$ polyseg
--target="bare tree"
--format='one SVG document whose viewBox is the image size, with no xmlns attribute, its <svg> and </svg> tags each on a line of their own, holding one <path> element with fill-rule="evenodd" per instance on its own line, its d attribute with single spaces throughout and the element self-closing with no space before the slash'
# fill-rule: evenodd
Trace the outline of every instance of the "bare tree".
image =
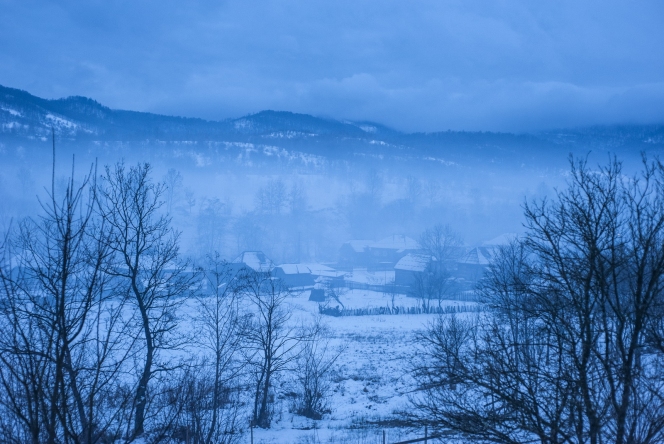
<svg viewBox="0 0 664 444">
<path fill-rule="evenodd" d="M 306 190 L 302 182 L 294 182 L 292 185 L 288 195 L 288 201 L 290 209 L 290 213 L 296 217 L 300 217 L 304 214 L 307 209 L 307 195 Z"/>
<path fill-rule="evenodd" d="M 422 185 L 420 179 L 414 176 L 410 175 L 406 178 L 406 188 L 407 198 L 410 204 L 414 205 L 417 204 L 422 194 Z"/>
<path fill-rule="evenodd" d="M 50 435 L 58 436 L 57 427 L 45 422 L 50 419 L 48 401 L 53 398 L 47 391 L 53 373 L 50 359 L 53 349 L 53 334 L 45 334 L 48 330 L 40 327 L 30 305 L 29 285 L 22 285 L 27 279 L 25 271 L 17 265 L 22 261 L 13 259 L 11 239 L 6 239 L 3 244 L 2 285 L 2 309 L 0 345 L 0 376 L 3 390 L 1 394 L 2 410 L 0 415 L 3 435 L 14 436 L 14 442 L 29 442 L 35 444 L 47 441 Z"/>
<path fill-rule="evenodd" d="M 122 301 L 108 302 L 108 279 L 105 273 L 109 251 L 103 223 L 95 220 L 93 210 L 96 197 L 93 170 L 76 187 L 73 171 L 66 184 L 62 197 L 57 199 L 53 185 L 47 202 L 42 203 L 43 214 L 39 220 L 27 219 L 21 222 L 7 252 L 13 257 L 5 262 L 0 272 L 3 305 L 0 311 L 2 332 L 0 342 L 0 380 L 5 389 L 4 396 L 0 397 L 6 415 L 16 419 L 17 430 L 8 432 L 14 437 L 21 428 L 30 442 L 72 442 L 93 443 L 117 434 L 126 405 L 121 402 L 111 405 L 104 402 L 126 360 L 119 331 L 123 324 L 120 314 Z"/>
<path fill-rule="evenodd" d="M 432 227 L 425 230 L 420 236 L 419 242 L 421 247 L 426 253 L 435 258 L 440 265 L 446 268 L 453 266 L 454 261 L 458 259 L 462 255 L 463 242 L 460 236 L 451 229 L 448 225 L 437 224 Z"/>
<path fill-rule="evenodd" d="M 346 286 L 342 285 L 344 283 L 336 281 L 332 279 L 327 279 L 323 284 L 324 289 L 325 293 L 325 297 L 328 302 L 332 300 L 336 302 L 344 309 L 345 305 L 341 299 L 346 296 L 349 290 Z"/>
<path fill-rule="evenodd" d="M 239 295 L 242 289 L 243 282 L 238 279 L 232 268 L 216 254 L 208 256 L 200 272 L 204 279 L 204 287 L 197 297 L 197 313 L 194 323 L 196 329 L 197 345 L 202 345 L 207 352 L 204 362 L 200 364 L 201 369 L 199 378 L 190 382 L 192 392 L 198 393 L 188 410 L 191 418 L 193 442 L 208 443 L 234 443 L 242 436 L 238 431 L 240 375 L 244 367 L 240 359 L 241 343 L 244 320 L 239 308 Z"/>
<path fill-rule="evenodd" d="M 664 167 L 658 162 L 644 162 L 640 175 L 629 178 L 622 174 L 620 162 L 615 161 L 591 171 L 584 161 L 571 161 L 571 178 L 567 190 L 558 192 L 555 200 L 525 205 L 527 234 L 524 239 L 502 249 L 480 288 L 490 311 L 477 321 L 439 320 L 420 339 L 425 357 L 414 372 L 424 395 L 414 400 L 422 419 L 485 442 L 600 443 L 655 443 L 664 440 L 664 381 L 660 370 L 664 362 L 656 326 L 661 324 L 662 282 L 664 275 Z"/>
<path fill-rule="evenodd" d="M 410 295 L 419 300 L 420 307 L 426 313 L 430 312 L 432 301 L 437 301 L 440 308 L 442 301 L 445 297 L 450 286 L 448 280 L 451 275 L 435 261 L 431 261 L 422 272 L 415 273 L 411 282 L 410 291 Z"/>
<path fill-rule="evenodd" d="M 296 360 L 295 376 L 299 387 L 300 395 L 296 408 L 296 413 L 311 419 L 320 420 L 325 413 L 329 413 L 328 399 L 330 392 L 330 372 L 338 358 L 343 353 L 344 348 L 332 348 L 330 342 L 330 336 L 328 327 L 322 324 L 321 316 L 318 316 L 312 325 L 306 328 L 302 335 L 301 349 Z"/>
<path fill-rule="evenodd" d="M 243 333 L 246 360 L 252 371 L 254 387 L 253 414 L 252 425 L 264 428 L 270 428 L 272 416 L 271 405 L 274 380 L 288 368 L 297 356 L 296 351 L 301 338 L 296 328 L 289 323 L 291 315 L 286 305 L 286 299 L 290 293 L 280 280 L 274 278 L 268 273 L 248 271 L 243 275 L 244 289 L 243 294 L 251 303 L 250 318 Z"/>
<path fill-rule="evenodd" d="M 202 252 L 211 252 L 208 254 L 214 254 L 213 252 L 222 248 L 224 230 L 231 212 L 229 206 L 221 201 L 217 198 L 202 200 L 199 207 L 199 213 L 197 219 L 197 240 L 201 248 L 206 250 Z"/>
<path fill-rule="evenodd" d="M 382 196 L 384 185 L 384 180 L 380 173 L 376 169 L 371 169 L 368 173 L 366 179 L 366 192 L 372 205 L 379 205 Z"/>
<path fill-rule="evenodd" d="M 187 209 L 187 213 L 191 216 L 192 211 L 196 204 L 196 200 L 194 191 L 189 188 L 185 188 L 184 191 L 184 197 Z"/>
<path fill-rule="evenodd" d="M 450 279 L 454 268 L 463 251 L 463 241 L 448 225 L 438 224 L 422 232 L 420 239 L 420 246 L 427 256 L 431 258 L 423 271 L 415 274 L 411 288 L 411 294 L 420 300 L 423 310 L 428 311 L 431 307 L 431 301 L 437 301 L 439 308 L 444 297 L 448 294 L 451 287 Z"/>
<path fill-rule="evenodd" d="M 170 219 L 159 212 L 162 206 L 161 197 L 164 191 L 164 185 L 152 183 L 149 164 L 140 164 L 127 170 L 122 162 L 111 168 L 107 166 L 100 191 L 99 212 L 111 237 L 109 246 L 114 256 L 114 263 L 108 272 L 124 284 L 134 306 L 140 331 L 135 333 L 142 339 L 142 362 L 138 371 L 133 407 L 133 424 L 132 439 L 144 434 L 150 384 L 156 374 L 168 370 L 172 365 L 159 359 L 161 351 L 179 346 L 175 330 L 177 324 L 176 309 L 191 283 L 191 276 L 186 273 L 186 264 L 179 262 L 178 233 L 170 227 Z"/>
<path fill-rule="evenodd" d="M 397 297 L 400 294 L 399 289 L 394 279 L 393 279 L 385 283 L 385 288 L 383 292 L 383 295 L 389 298 L 390 302 L 390 306 L 393 311 L 396 308 L 395 303 Z"/>
<path fill-rule="evenodd" d="M 164 177 L 164 193 L 166 201 L 166 209 L 168 214 L 173 214 L 174 204 L 176 203 L 180 189 L 182 186 L 183 181 L 182 176 L 179 171 L 173 168 L 170 168 Z"/>
<path fill-rule="evenodd" d="M 429 206 L 433 206 L 439 198 L 440 192 L 441 187 L 439 182 L 435 180 L 431 180 L 426 183 L 425 189 L 425 193 L 427 200 Z"/>
<path fill-rule="evenodd" d="M 286 186 L 281 179 L 269 180 L 265 186 L 260 188 L 256 195 L 256 205 L 259 211 L 266 214 L 277 215 L 281 214 L 288 202 L 288 194 Z"/>
</svg>

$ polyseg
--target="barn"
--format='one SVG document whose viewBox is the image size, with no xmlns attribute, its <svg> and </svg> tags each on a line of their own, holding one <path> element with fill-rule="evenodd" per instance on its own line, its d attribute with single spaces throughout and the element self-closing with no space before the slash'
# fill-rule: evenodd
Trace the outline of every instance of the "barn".
<svg viewBox="0 0 664 444">
<path fill-rule="evenodd" d="M 374 242 L 370 240 L 352 240 L 342 244 L 342 245 L 339 251 L 339 265 L 347 269 L 352 269 L 358 267 L 366 267 L 370 266 L 370 257 L 369 250 Z"/>
<path fill-rule="evenodd" d="M 244 251 L 239 256 L 229 263 L 229 265 L 234 273 L 237 273 L 243 270 L 252 270 L 256 272 L 270 272 L 274 267 L 273 262 L 261 251 Z"/>
<path fill-rule="evenodd" d="M 477 247 L 470 250 L 457 264 L 457 276 L 463 279 L 473 282 L 477 282 L 483 275 L 488 268 L 493 257 L 494 249 L 487 247 Z"/>
<path fill-rule="evenodd" d="M 399 260 L 410 254 L 421 253 L 420 247 L 417 241 L 407 236 L 401 235 L 394 235 L 382 239 L 369 247 L 369 252 L 371 256 L 371 261 L 374 267 L 381 269 L 392 269 Z"/>
<path fill-rule="evenodd" d="M 424 273 L 434 259 L 430 255 L 409 253 L 399 260 L 394 267 L 395 275 L 395 284 L 399 286 L 412 286 L 419 274 Z"/>
<path fill-rule="evenodd" d="M 281 280 L 287 285 L 291 287 L 312 287 L 319 279 L 334 279 L 341 278 L 343 274 L 328 266 L 316 263 L 307 263 L 303 264 L 283 264 L 274 268 L 273 275 Z"/>
</svg>

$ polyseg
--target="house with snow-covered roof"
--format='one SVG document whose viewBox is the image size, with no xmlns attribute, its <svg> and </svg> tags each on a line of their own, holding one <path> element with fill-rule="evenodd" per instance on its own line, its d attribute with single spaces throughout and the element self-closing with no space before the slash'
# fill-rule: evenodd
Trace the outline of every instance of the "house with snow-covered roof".
<svg viewBox="0 0 664 444">
<path fill-rule="evenodd" d="M 369 249 L 374 243 L 374 241 L 368 240 L 352 240 L 346 242 L 340 247 L 339 254 L 339 265 L 351 269 L 355 267 L 366 267 L 370 265 L 370 258 Z"/>
<path fill-rule="evenodd" d="M 243 269 L 252 270 L 256 272 L 270 272 L 274 267 L 273 262 L 261 251 L 244 251 L 236 258 L 232 262 L 228 263 L 235 273 L 239 272 Z"/>
<path fill-rule="evenodd" d="M 484 242 L 479 246 L 472 249 L 465 254 L 457 263 L 457 276 L 470 281 L 478 281 L 483 275 L 489 267 L 491 262 L 495 257 L 500 248 L 508 245 L 518 238 L 516 233 L 504 233 L 494 238 Z"/>
<path fill-rule="evenodd" d="M 371 245 L 371 249 L 386 250 L 392 250 L 400 252 L 404 252 L 416 250 L 420 249 L 419 243 L 415 240 L 407 236 L 403 235 L 393 235 L 382 239 L 378 241 Z"/>
<path fill-rule="evenodd" d="M 393 235 L 382 239 L 374 243 L 369 247 L 369 251 L 374 267 L 381 268 L 386 267 L 389 269 L 393 268 L 400 259 L 411 253 L 416 254 L 421 252 L 420 245 L 416 240 L 404 235 Z"/>
<path fill-rule="evenodd" d="M 487 247 L 481 246 L 471 249 L 457 264 L 457 276 L 466 280 L 474 282 L 478 281 L 483 275 L 488 268 L 494 255 L 493 249 Z"/>
<path fill-rule="evenodd" d="M 415 281 L 419 275 L 426 272 L 431 263 L 436 259 L 431 256 L 425 254 L 409 253 L 399 260 L 394 267 L 395 274 L 394 281 L 396 285 L 403 286 L 411 286 Z"/>
<path fill-rule="evenodd" d="M 273 275 L 281 280 L 287 285 L 291 287 L 308 287 L 312 286 L 318 281 L 322 279 L 326 280 L 337 279 L 342 279 L 344 274 L 326 265 L 315 263 L 300 264 L 282 264 L 273 268 Z"/>
</svg>

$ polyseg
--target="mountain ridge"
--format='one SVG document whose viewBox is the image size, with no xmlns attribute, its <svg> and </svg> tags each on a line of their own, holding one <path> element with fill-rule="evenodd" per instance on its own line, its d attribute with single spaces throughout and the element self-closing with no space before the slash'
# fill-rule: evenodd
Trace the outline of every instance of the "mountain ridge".
<svg viewBox="0 0 664 444">
<path fill-rule="evenodd" d="M 44 99 L 25 91 L 0 85 L 0 141 L 7 143 L 32 141 L 37 143 L 49 141 L 52 127 L 60 139 L 73 144 L 96 142 L 197 142 L 246 143 L 269 148 L 301 152 L 333 158 L 351 155 L 374 157 L 388 156 L 394 158 L 410 157 L 429 158 L 446 162 L 456 162 L 461 159 L 488 162 L 533 162 L 535 158 L 547 159 L 553 152 L 586 153 L 590 150 L 633 153 L 644 152 L 664 152 L 664 125 L 602 125 L 582 128 L 564 129 L 519 134 L 506 132 L 474 131 L 402 132 L 378 123 L 367 121 L 344 121 L 287 111 L 266 110 L 240 117 L 216 121 L 190 117 L 172 116 L 136 111 L 112 109 L 91 98 L 80 96 L 73 96 L 57 99 Z"/>
</svg>

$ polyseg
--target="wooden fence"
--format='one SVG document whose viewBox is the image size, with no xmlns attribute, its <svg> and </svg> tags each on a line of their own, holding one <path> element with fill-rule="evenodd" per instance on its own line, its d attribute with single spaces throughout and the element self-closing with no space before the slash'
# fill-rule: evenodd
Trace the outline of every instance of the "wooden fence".
<svg viewBox="0 0 664 444">
<path fill-rule="evenodd" d="M 434 314 L 473 313 L 481 312 L 485 310 L 484 306 L 480 304 L 468 305 L 459 305 L 420 307 L 406 307 L 400 306 L 392 307 L 388 306 L 382 307 L 352 308 L 326 307 L 321 304 L 319 307 L 320 314 L 338 317 L 345 316 L 404 315 Z"/>
</svg>

